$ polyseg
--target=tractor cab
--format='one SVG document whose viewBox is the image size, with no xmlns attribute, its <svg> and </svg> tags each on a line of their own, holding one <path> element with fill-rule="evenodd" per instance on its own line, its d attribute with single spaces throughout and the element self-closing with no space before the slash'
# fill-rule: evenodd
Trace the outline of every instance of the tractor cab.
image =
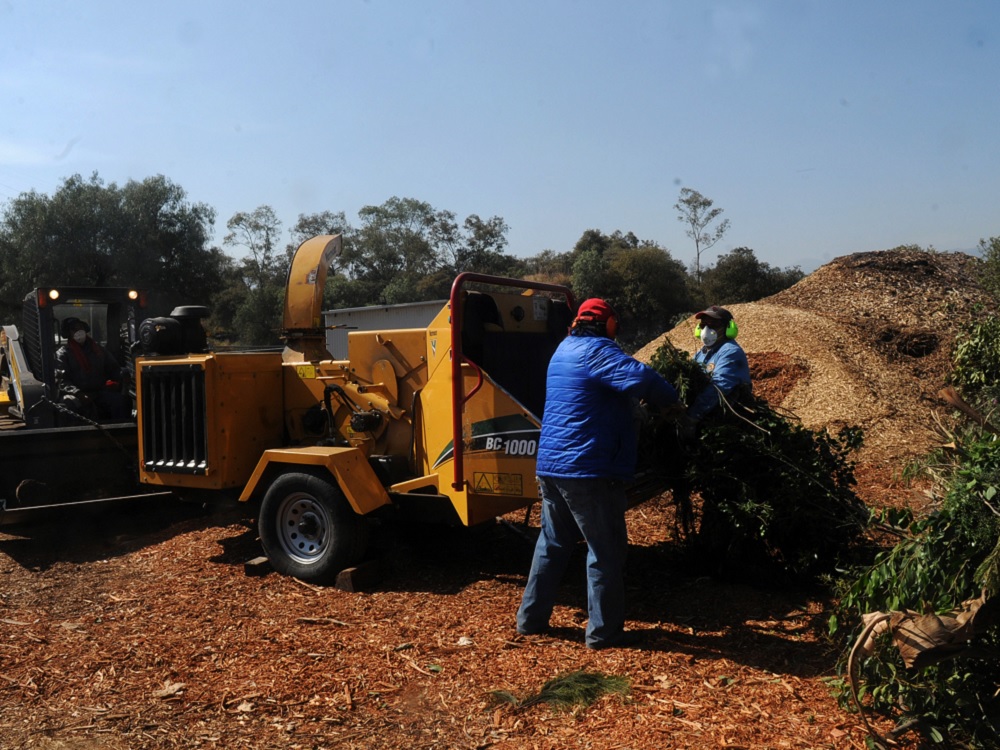
<svg viewBox="0 0 1000 750">
<path fill-rule="evenodd" d="M 23 299 L 22 326 L 4 325 L 0 337 L 0 375 L 6 395 L 9 416 L 29 427 L 38 428 L 60 426 L 68 419 L 51 405 L 59 401 L 55 356 L 60 347 L 68 343 L 62 334 L 63 322 L 69 318 L 76 318 L 87 324 L 91 337 L 105 348 L 121 366 L 131 369 L 131 345 L 137 338 L 138 311 L 145 305 L 144 294 L 127 288 L 63 287 L 36 288 Z"/>
</svg>

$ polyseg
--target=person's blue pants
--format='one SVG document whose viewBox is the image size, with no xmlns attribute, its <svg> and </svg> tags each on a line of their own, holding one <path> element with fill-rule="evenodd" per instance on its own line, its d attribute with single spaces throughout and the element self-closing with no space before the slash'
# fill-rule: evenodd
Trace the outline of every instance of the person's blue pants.
<svg viewBox="0 0 1000 750">
<path fill-rule="evenodd" d="M 588 546 L 586 566 L 589 619 L 585 635 L 587 646 L 595 646 L 620 637 L 624 628 L 624 571 L 628 542 L 625 515 L 627 500 L 622 482 L 607 479 L 538 477 L 542 501 L 541 531 L 537 541 L 528 580 L 517 616 L 517 630 L 525 634 L 541 632 L 548 627 L 558 588 L 576 543 L 582 538 Z"/>
</svg>

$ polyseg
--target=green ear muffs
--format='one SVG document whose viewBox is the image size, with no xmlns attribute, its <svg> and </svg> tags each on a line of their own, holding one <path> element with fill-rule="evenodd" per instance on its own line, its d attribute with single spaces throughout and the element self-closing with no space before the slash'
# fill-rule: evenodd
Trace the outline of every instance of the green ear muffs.
<svg viewBox="0 0 1000 750">
<path fill-rule="evenodd" d="M 734 319 L 730 319 L 725 331 L 725 337 L 729 339 L 735 339 L 738 334 L 738 327 Z M 695 338 L 700 339 L 702 330 L 702 326 L 699 321 L 694 330 L 694 334 Z"/>
</svg>

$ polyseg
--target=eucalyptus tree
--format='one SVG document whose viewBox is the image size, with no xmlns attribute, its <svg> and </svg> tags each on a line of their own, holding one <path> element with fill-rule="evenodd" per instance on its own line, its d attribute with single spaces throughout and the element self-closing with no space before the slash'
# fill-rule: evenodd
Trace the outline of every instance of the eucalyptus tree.
<svg viewBox="0 0 1000 750">
<path fill-rule="evenodd" d="M 250 212 L 236 212 L 227 223 L 228 232 L 223 241 L 224 245 L 243 252 L 243 257 L 237 262 L 240 278 L 235 284 L 238 290 L 242 281 L 243 298 L 236 302 L 231 325 L 238 341 L 251 345 L 278 344 L 285 282 L 289 261 L 288 255 L 279 251 L 281 223 L 273 209 L 267 205 L 262 205 Z"/>
<path fill-rule="evenodd" d="M 572 266 L 572 288 L 579 302 L 588 297 L 602 297 L 614 306 L 621 320 L 619 340 L 625 349 L 637 349 L 670 328 L 677 318 L 690 310 L 689 279 L 683 263 L 673 258 L 667 250 L 650 241 L 640 240 L 632 233 L 615 232 L 608 236 L 597 230 L 586 230 L 574 248 L 575 259 Z"/>
<path fill-rule="evenodd" d="M 505 253 L 507 226 L 501 217 L 482 218 L 475 214 L 468 216 L 460 226 L 453 212 L 436 209 L 427 202 L 414 199 L 393 197 L 381 204 L 364 206 L 359 212 L 359 225 L 345 245 L 345 275 L 354 285 L 354 296 L 366 298 L 366 304 L 388 304 L 438 299 L 447 296 L 455 275 L 463 271 L 508 274 L 521 270 L 519 261 Z"/>
<path fill-rule="evenodd" d="M 677 219 L 688 227 L 686 234 L 695 242 L 695 280 L 700 282 L 702 274 L 701 265 L 701 255 L 717 243 L 729 229 L 730 223 L 728 219 L 724 219 L 713 228 L 709 227 L 722 215 L 723 209 L 713 207 L 714 202 L 695 190 L 686 187 L 681 189 L 678 201 L 673 207 L 679 212 Z"/>
</svg>

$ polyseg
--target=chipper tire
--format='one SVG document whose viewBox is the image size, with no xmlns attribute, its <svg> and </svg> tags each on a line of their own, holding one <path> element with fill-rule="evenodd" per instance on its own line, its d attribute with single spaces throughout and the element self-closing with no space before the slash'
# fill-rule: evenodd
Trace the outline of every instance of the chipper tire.
<svg viewBox="0 0 1000 750">
<path fill-rule="evenodd" d="M 280 573 L 316 584 L 332 584 L 341 570 L 360 562 L 367 548 L 369 533 L 367 521 L 353 510 L 333 478 L 306 473 L 290 473 L 280 477 L 270 486 L 261 504 L 259 519 L 259 531 L 262 544 L 272 567 Z"/>
</svg>

